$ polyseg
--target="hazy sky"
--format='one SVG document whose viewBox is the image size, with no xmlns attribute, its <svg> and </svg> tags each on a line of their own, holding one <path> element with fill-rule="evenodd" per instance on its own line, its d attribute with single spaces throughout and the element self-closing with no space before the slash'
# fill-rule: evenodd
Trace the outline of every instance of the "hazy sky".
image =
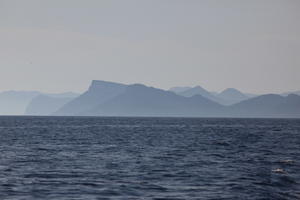
<svg viewBox="0 0 300 200">
<path fill-rule="evenodd" d="M 0 91 L 7 90 L 40 90 L 45 92 L 84 91 L 92 79 L 107 80 L 125 83 L 141 83 L 162 88 L 168 88 L 174 86 L 189 86 L 200 85 L 210 90 L 220 91 L 228 87 L 235 87 L 246 92 L 263 93 L 300 90 L 300 0 L 294 0 L 149 0 L 106 0 L 0 0 Z"/>
</svg>

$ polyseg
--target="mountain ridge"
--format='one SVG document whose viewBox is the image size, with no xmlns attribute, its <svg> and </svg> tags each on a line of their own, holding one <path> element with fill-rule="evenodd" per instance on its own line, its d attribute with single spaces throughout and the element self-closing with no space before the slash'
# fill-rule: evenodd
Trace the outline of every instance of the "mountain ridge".
<svg viewBox="0 0 300 200">
<path fill-rule="evenodd" d="M 105 103 L 100 105 L 91 112 L 84 113 L 84 115 L 98 115 L 137 116 L 184 116 L 189 114 L 192 115 L 199 116 L 199 111 L 194 109 L 199 108 L 200 104 L 205 104 L 205 107 L 202 108 L 202 112 L 207 112 L 203 116 L 211 115 L 209 113 L 216 112 L 214 107 L 219 107 L 219 105 L 199 95 L 191 97 L 185 97 L 177 95 L 172 92 L 164 90 L 146 86 L 141 84 L 134 84 L 128 86 L 125 92 Z M 201 111 L 200 114 L 201 117 Z"/>
<path fill-rule="evenodd" d="M 0 92 L 0 115 L 24 115 L 29 104 L 30 104 L 33 99 L 40 95 L 45 95 L 55 97 L 72 97 L 74 98 L 79 94 L 71 92 L 59 93 L 47 93 L 36 91 L 26 91 L 8 90 L 10 91 L 6 91 Z"/>
<path fill-rule="evenodd" d="M 191 87 L 174 87 L 170 89 L 169 90 L 174 92 L 179 95 L 187 97 L 190 97 L 198 94 L 220 104 L 225 105 L 231 105 L 247 99 L 251 97 L 247 95 L 234 88 L 228 88 L 219 93 L 217 92 L 211 92 L 198 85 L 199 86 Z"/>
<path fill-rule="evenodd" d="M 98 94 L 101 99 L 95 100 L 94 98 L 94 105 L 89 107 L 88 109 L 83 109 L 73 115 L 96 116 L 162 116 L 166 117 L 170 116 L 189 117 L 296 117 L 300 116 L 300 110 L 296 108 L 300 107 L 300 98 L 298 95 L 294 95 L 285 97 L 275 94 L 269 94 L 256 97 L 248 98 L 232 105 L 222 105 L 208 98 L 198 94 L 187 96 L 177 94 L 173 91 L 168 91 L 152 87 L 146 86 L 142 84 L 132 84 L 130 85 L 118 84 L 110 82 L 95 82 L 93 81 L 87 92 L 92 91 L 99 93 L 105 91 L 103 95 Z M 227 91 L 232 92 L 241 98 L 246 98 L 244 94 L 234 89 L 227 89 Z M 204 88 L 194 87 L 194 89 L 200 90 Z M 65 113 L 61 112 L 60 115 L 64 115 Z M 65 114 L 70 116 L 70 113 Z"/>
<path fill-rule="evenodd" d="M 56 95 L 54 96 L 41 94 L 39 95 L 31 100 L 31 101 L 27 106 L 24 114 L 26 115 L 30 115 L 35 116 L 40 115 L 45 116 L 53 114 L 56 111 L 64 105 L 76 97 L 65 97 L 64 98 L 65 94 L 59 95 L 58 96 Z"/>
<path fill-rule="evenodd" d="M 98 104 L 107 100 L 123 92 L 127 86 L 128 85 L 117 83 L 107 81 L 93 80 L 87 91 L 82 94 L 77 98 L 76 98 L 70 102 L 54 113 L 56 115 L 77 115 L 87 110 L 91 109 Z"/>
<path fill-rule="evenodd" d="M 274 94 L 268 94 L 256 96 L 250 96 L 245 94 L 234 88 L 229 88 L 219 93 L 210 92 L 199 86 L 177 88 L 177 92 L 170 90 L 165 90 L 148 86 L 141 84 L 126 84 L 97 80 L 93 80 L 87 90 L 83 93 L 79 95 L 71 92 L 56 94 L 49 94 L 33 91 L 24 91 L 20 92 L 14 91 L 8 91 L 0 94 L 0 108 L 15 108 L 18 103 L 22 105 L 15 110 L 19 115 L 24 114 L 30 115 L 87 116 L 129 116 L 174 117 L 247 117 L 300 118 L 300 96 L 296 94 L 288 94 L 284 95 Z M 226 99 L 236 103 L 223 103 Z M 182 94 L 183 88 L 186 93 Z M 222 102 L 217 101 L 222 98 Z M 23 113 L 19 111 L 23 109 Z M 178 94 L 178 89 L 181 90 Z"/>
</svg>

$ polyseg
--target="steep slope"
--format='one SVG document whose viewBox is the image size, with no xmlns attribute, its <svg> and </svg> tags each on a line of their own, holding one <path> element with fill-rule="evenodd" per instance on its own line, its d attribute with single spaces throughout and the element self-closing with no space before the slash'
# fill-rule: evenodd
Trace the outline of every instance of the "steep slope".
<svg viewBox="0 0 300 200">
<path fill-rule="evenodd" d="M 63 106 L 67 103 L 71 101 L 74 98 L 66 97 L 53 97 L 45 95 L 39 95 L 32 100 L 27 107 L 25 113 L 25 115 L 49 115 L 53 113 Z M 66 96 L 64 95 L 54 95 L 57 96 Z"/>
<path fill-rule="evenodd" d="M 300 96 L 292 94 L 287 96 L 288 97 L 283 97 L 279 95 L 273 94 L 267 94 L 269 95 L 264 95 L 249 99 L 236 104 L 229 107 L 230 108 L 228 114 L 229 116 L 242 117 L 300 117 Z"/>
<path fill-rule="evenodd" d="M 94 80 L 88 90 L 84 93 L 78 97 L 68 103 L 61 108 L 56 112 L 55 111 L 54 115 L 77 115 L 88 110 L 92 109 L 92 108 L 113 98 L 124 92 L 127 86 L 127 85 L 116 83 L 104 81 Z"/>
<path fill-rule="evenodd" d="M 142 85 L 138 84 L 130 85 L 123 94 L 121 94 L 102 104 L 100 104 L 96 107 L 86 112 L 81 113 L 84 115 L 109 116 L 200 116 L 206 117 L 220 115 L 224 108 L 224 107 L 218 104 L 199 95 L 196 95 L 192 97 L 185 97 L 177 95 L 175 93 Z"/>
<path fill-rule="evenodd" d="M 264 95 L 245 100 L 230 106 L 223 106 L 211 100 L 196 93 L 188 95 L 189 97 L 178 95 L 173 92 L 163 90 L 138 84 L 130 85 L 101 81 L 93 81 L 88 91 L 63 106 L 55 115 L 75 115 L 98 116 L 173 116 L 196 117 L 300 117 L 300 97 L 297 95 L 291 95 L 284 97 L 277 95 Z M 230 89 L 223 92 L 223 98 L 233 98 L 238 99 L 247 98 L 243 94 L 233 89 Z M 203 91 L 200 87 L 196 87 L 197 91 Z"/>
<path fill-rule="evenodd" d="M 229 105 L 237 103 L 243 101 L 247 99 L 249 99 L 249 97 L 238 90 L 233 88 L 228 88 L 221 92 L 222 93 L 217 94 L 217 97 L 223 100 L 223 102 L 225 105 Z"/>
</svg>

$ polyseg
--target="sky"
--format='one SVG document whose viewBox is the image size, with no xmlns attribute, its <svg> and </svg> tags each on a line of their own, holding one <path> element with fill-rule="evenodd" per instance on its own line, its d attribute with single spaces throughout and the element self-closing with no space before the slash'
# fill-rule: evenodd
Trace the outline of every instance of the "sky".
<svg viewBox="0 0 300 200">
<path fill-rule="evenodd" d="M 0 0 L 0 91 L 9 90 L 37 90 L 45 92 L 63 92 L 67 91 L 82 92 L 86 90 L 92 80 L 103 80 L 124 83 L 142 83 L 147 85 L 165 89 L 175 86 L 194 86 L 199 85 L 211 91 L 220 91 L 224 89 L 233 87 L 245 92 L 258 93 L 275 93 L 300 90 L 300 0 L 137 0 L 20 0 Z"/>
</svg>

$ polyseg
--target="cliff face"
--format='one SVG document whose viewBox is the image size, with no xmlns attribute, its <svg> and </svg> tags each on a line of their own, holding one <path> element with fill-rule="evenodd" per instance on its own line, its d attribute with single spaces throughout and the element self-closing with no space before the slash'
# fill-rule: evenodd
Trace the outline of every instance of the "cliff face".
<svg viewBox="0 0 300 200">
<path fill-rule="evenodd" d="M 70 102 L 65 105 L 60 109 L 56 112 L 55 111 L 54 115 L 80 115 L 80 113 L 84 112 L 91 109 L 99 104 L 103 103 L 116 96 L 124 92 L 127 85 L 116 83 L 104 81 L 93 80 L 88 90 L 84 93 Z"/>
<path fill-rule="evenodd" d="M 167 91 L 151 87 L 149 87 L 139 84 L 135 84 L 127 87 L 126 91 L 118 96 L 84 113 L 84 115 L 109 116 L 213 116 L 217 114 L 223 110 L 223 106 L 216 103 L 199 95 L 191 97 L 185 97 L 177 95 L 172 92 Z"/>
<path fill-rule="evenodd" d="M 103 81 L 93 81 L 88 91 L 66 104 L 53 115 L 65 115 L 104 116 L 170 116 L 193 117 L 300 117 L 300 96 L 296 95 L 290 95 L 286 97 L 278 95 L 264 95 L 245 100 L 233 105 L 229 106 L 222 105 L 201 95 L 196 95 L 189 97 L 182 96 L 172 92 L 139 84 L 127 85 Z M 224 93 L 230 97 L 243 98 L 247 98 L 237 91 L 230 90 Z"/>
</svg>

